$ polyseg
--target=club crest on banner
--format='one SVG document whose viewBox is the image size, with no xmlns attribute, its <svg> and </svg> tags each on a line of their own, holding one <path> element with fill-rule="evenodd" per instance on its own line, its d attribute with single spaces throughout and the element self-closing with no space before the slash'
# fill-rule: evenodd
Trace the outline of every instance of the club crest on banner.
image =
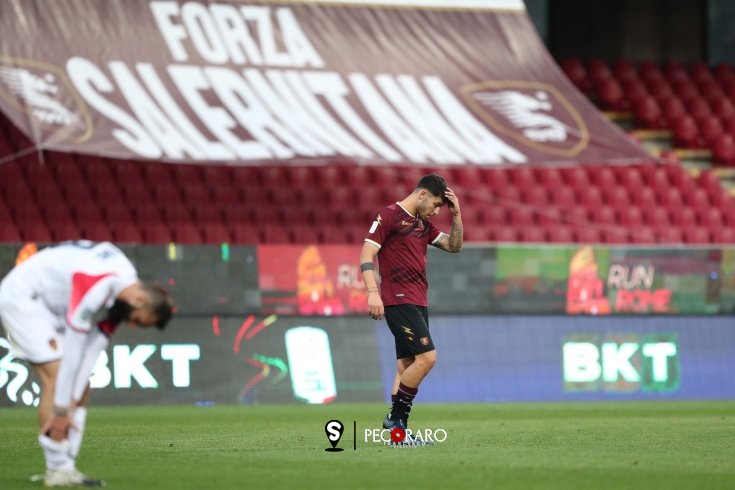
<svg viewBox="0 0 735 490">
<path fill-rule="evenodd" d="M 462 93 L 465 101 L 475 114 L 500 134 L 507 136 L 524 145 L 546 153 L 567 156 L 575 156 L 585 149 L 589 142 L 589 131 L 583 119 L 570 102 L 553 86 L 541 83 L 524 81 L 497 81 L 469 85 L 462 88 Z"/>
<path fill-rule="evenodd" d="M 13 108 L 28 115 L 34 132 L 43 135 L 43 140 L 54 142 L 68 141 L 82 142 L 88 139 L 92 130 L 91 120 L 85 105 L 73 87 L 62 69 L 51 65 L 33 60 L 14 59 L 0 56 L 0 97 L 9 103 Z"/>
</svg>

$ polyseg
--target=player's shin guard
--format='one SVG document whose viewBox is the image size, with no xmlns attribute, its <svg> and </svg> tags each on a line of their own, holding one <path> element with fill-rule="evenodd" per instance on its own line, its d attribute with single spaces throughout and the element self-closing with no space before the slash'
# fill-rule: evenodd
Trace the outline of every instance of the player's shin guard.
<svg viewBox="0 0 735 490">
<path fill-rule="evenodd" d="M 69 443 L 69 455 L 75 461 L 80 451 L 81 446 L 86 423 L 87 410 L 86 407 L 76 407 L 72 414 L 72 427 L 70 428 L 68 437 Z"/>
<path fill-rule="evenodd" d="M 56 441 L 41 433 L 38 438 L 39 445 L 43 449 L 47 470 L 68 470 L 74 468 L 74 460 L 69 454 L 69 440 Z"/>
</svg>

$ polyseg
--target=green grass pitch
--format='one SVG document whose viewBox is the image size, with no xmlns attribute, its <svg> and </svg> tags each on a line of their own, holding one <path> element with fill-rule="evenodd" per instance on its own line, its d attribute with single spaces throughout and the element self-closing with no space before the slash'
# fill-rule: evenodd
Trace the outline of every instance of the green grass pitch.
<svg viewBox="0 0 735 490">
<path fill-rule="evenodd" d="M 362 489 L 410 488 L 431 489 L 729 489 L 735 488 L 735 402 L 657 402 L 416 405 L 410 424 L 416 428 L 446 429 L 447 441 L 434 447 L 398 449 L 363 441 L 365 428 L 378 428 L 387 405 L 339 404 L 330 405 L 94 407 L 89 412 L 85 441 L 78 463 L 79 469 L 95 477 L 106 479 L 111 489 L 316 489 L 339 488 Z M 40 489 L 43 484 L 29 482 L 30 475 L 42 472 L 42 455 L 35 442 L 36 413 L 34 409 L 0 408 L 0 489 Z M 323 427 L 329 419 L 339 419 L 347 427 L 338 446 L 346 449 L 341 452 L 331 453 Z M 353 420 L 358 424 L 357 449 L 353 450 Z"/>
</svg>

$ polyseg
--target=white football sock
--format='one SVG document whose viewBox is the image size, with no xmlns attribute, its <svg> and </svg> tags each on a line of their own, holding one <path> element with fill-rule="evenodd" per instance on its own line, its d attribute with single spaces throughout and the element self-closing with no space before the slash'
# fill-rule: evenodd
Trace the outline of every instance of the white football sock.
<svg viewBox="0 0 735 490">
<path fill-rule="evenodd" d="M 38 442 L 43 450 L 47 469 L 52 470 L 65 470 L 74 468 L 74 460 L 69 454 L 69 441 L 65 439 L 61 441 L 56 441 L 45 435 L 41 434 L 38 438 Z"/>
<path fill-rule="evenodd" d="M 72 459 L 76 460 L 81 448 L 82 441 L 86 423 L 87 410 L 86 407 L 76 407 L 72 414 L 72 427 L 70 428 L 68 437 L 69 443 L 69 454 Z"/>
</svg>

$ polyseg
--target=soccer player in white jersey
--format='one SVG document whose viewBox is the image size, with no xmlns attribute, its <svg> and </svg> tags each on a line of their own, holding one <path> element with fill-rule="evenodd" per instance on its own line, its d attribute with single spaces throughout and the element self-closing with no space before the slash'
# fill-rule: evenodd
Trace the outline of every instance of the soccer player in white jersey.
<svg viewBox="0 0 735 490">
<path fill-rule="evenodd" d="M 30 363 L 41 379 L 42 387 L 39 409 L 40 432 L 38 439 L 45 456 L 46 470 L 44 480 L 45 486 L 105 486 L 105 481 L 88 478 L 77 470 L 75 461 L 81 445 L 86 419 L 86 404 L 89 394 L 89 378 L 100 353 L 107 347 L 110 335 L 123 320 L 132 326 L 163 328 L 173 315 L 173 301 L 169 294 L 159 287 L 140 280 L 134 266 L 119 248 L 110 243 L 63 242 L 42 250 L 16 266 L 0 283 L 0 321 L 4 326 L 13 355 Z"/>
</svg>

